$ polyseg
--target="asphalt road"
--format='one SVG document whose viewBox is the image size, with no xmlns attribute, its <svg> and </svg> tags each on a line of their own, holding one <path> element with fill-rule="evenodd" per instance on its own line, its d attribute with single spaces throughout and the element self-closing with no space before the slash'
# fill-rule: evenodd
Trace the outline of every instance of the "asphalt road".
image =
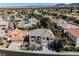
<svg viewBox="0 0 79 59">
<path fill-rule="evenodd" d="M 15 51 L 3 50 L 0 49 L 0 56 L 79 56 L 79 52 L 63 52 L 65 53 L 57 52 L 58 53 L 53 52 L 52 54 L 47 54 L 35 53 L 23 52 Z"/>
<path fill-rule="evenodd" d="M 21 52 L 16 51 L 18 52 L 15 51 L 12 51 L 0 50 L 0 56 L 53 56 L 50 54 L 45 54 L 33 53 L 25 52 L 27 53 Z"/>
</svg>

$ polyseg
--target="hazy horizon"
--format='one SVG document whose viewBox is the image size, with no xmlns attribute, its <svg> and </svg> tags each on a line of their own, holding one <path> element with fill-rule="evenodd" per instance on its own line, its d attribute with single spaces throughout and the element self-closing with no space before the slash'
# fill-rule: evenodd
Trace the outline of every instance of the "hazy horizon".
<svg viewBox="0 0 79 59">
<path fill-rule="evenodd" d="M 0 3 L 0 8 L 28 8 L 32 7 L 30 8 L 34 7 L 33 8 L 46 7 L 52 7 L 57 4 L 71 4 L 69 3 Z"/>
<path fill-rule="evenodd" d="M 52 6 L 56 4 L 54 3 L 0 3 L 0 7 L 12 7 L 23 6 L 23 7 L 26 6 L 26 7 L 31 6 Z"/>
</svg>

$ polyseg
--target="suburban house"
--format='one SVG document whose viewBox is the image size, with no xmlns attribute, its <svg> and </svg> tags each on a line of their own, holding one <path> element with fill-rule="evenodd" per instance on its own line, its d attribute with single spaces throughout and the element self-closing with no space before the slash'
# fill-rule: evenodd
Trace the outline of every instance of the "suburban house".
<svg viewBox="0 0 79 59">
<path fill-rule="evenodd" d="M 63 19 L 57 19 L 59 20 L 55 20 L 54 23 L 56 24 L 56 28 L 61 31 L 64 29 L 60 26 L 66 26 L 68 23 Z"/>
<path fill-rule="evenodd" d="M 3 36 L 4 36 L 5 32 L 4 30 L 0 29 L 0 37 Z"/>
<path fill-rule="evenodd" d="M 68 22 L 63 19 L 59 19 L 56 21 L 57 25 L 66 24 L 68 24 L 66 23 Z"/>
<path fill-rule="evenodd" d="M 63 19 L 58 19 L 54 21 L 56 23 L 57 27 L 58 27 L 63 24 L 65 24 L 66 26 L 67 22 Z"/>
<path fill-rule="evenodd" d="M 50 42 L 55 40 L 55 37 L 51 30 L 42 28 L 39 29 L 31 30 L 28 31 L 29 38 L 29 42 L 32 43 L 41 44 L 43 46 L 47 46 L 48 42 L 49 44 Z"/>
<path fill-rule="evenodd" d="M 79 16 L 77 16 L 75 20 L 74 21 L 74 22 L 79 24 Z"/>
<path fill-rule="evenodd" d="M 43 15 L 37 11 L 39 10 L 34 10 L 34 13 L 39 15 Z"/>
<path fill-rule="evenodd" d="M 9 22 L 4 21 L 4 20 L 1 16 L 0 19 L 0 29 L 7 29 L 8 28 L 8 24 Z"/>
<path fill-rule="evenodd" d="M 24 27 L 25 29 L 25 26 L 26 28 L 25 23 L 21 22 L 20 21 L 17 25 L 18 28 Z"/>
<path fill-rule="evenodd" d="M 16 16 L 14 20 L 17 22 L 20 22 L 24 19 L 17 17 Z"/>
<path fill-rule="evenodd" d="M 4 21 L 0 21 L 0 29 L 8 29 L 8 26 L 9 22 Z"/>
<path fill-rule="evenodd" d="M 66 35 L 68 36 L 69 40 L 69 42 L 77 47 L 79 47 L 79 31 L 78 30 L 74 28 L 71 28 L 66 31 Z"/>
<path fill-rule="evenodd" d="M 21 30 L 16 28 L 17 29 L 7 30 L 5 34 L 5 35 L 11 38 L 12 41 L 23 41 L 25 34 L 25 32 Z"/>
<path fill-rule="evenodd" d="M 60 24 L 58 28 L 64 33 L 68 30 L 66 29 L 74 28 L 78 30 L 79 30 L 79 27 L 75 25 L 69 24 L 61 24 L 61 26 Z"/>
<path fill-rule="evenodd" d="M 30 24 L 37 24 L 35 23 L 40 22 L 35 18 L 32 18 L 28 19 L 30 22 Z"/>
<path fill-rule="evenodd" d="M 73 10 L 73 13 L 79 13 L 79 10 Z"/>
<path fill-rule="evenodd" d="M 8 48 L 18 49 L 13 47 L 17 46 L 18 47 L 19 46 L 23 43 L 24 37 L 27 33 L 26 33 L 23 31 L 18 29 L 14 29 L 12 30 L 8 30 L 6 31 L 4 36 L 7 37 L 7 40 L 13 42 L 9 45 L 12 45 Z"/>
<path fill-rule="evenodd" d="M 58 29 L 60 31 L 64 33 L 68 30 L 66 29 L 74 28 L 78 30 L 79 30 L 79 27 L 75 25 L 68 23 L 66 23 L 68 22 L 62 19 L 57 20 L 53 21 L 55 22 L 56 26 Z"/>
<path fill-rule="evenodd" d="M 19 22 L 18 21 L 17 27 L 26 27 L 24 28 L 32 26 L 32 24 L 37 24 L 35 23 L 40 22 L 38 20 L 34 18 L 29 18 L 31 19 L 24 19 L 23 21 Z"/>
<path fill-rule="evenodd" d="M 30 21 L 27 19 L 22 20 L 24 21 L 18 22 L 17 27 L 26 27 L 31 26 L 31 21 Z"/>
</svg>

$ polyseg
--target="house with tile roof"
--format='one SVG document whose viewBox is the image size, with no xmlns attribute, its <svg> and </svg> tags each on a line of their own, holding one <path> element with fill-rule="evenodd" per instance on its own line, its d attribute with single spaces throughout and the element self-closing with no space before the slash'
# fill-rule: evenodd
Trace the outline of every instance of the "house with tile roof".
<svg viewBox="0 0 79 59">
<path fill-rule="evenodd" d="M 55 39 L 55 37 L 51 30 L 42 28 L 38 28 L 40 29 L 29 30 L 28 33 L 28 39 L 25 38 L 25 40 L 29 42 L 30 44 L 31 49 L 32 48 L 34 47 L 35 50 L 36 49 L 41 49 L 45 51 L 45 50 L 48 51 L 48 44 L 54 41 Z M 32 47 L 32 46 L 33 46 L 33 47 Z"/>
<path fill-rule="evenodd" d="M 59 29 L 64 33 L 68 30 L 67 29 L 73 28 L 79 30 L 79 27 L 75 25 L 71 24 L 67 23 L 69 24 L 63 24 L 59 25 Z"/>
<path fill-rule="evenodd" d="M 11 37 L 11 40 L 14 41 L 20 41 L 21 39 L 21 42 L 24 38 L 23 37 L 25 36 L 25 32 L 21 30 L 16 28 L 17 29 L 9 30 L 5 33 L 5 34 L 10 37 Z"/>
<path fill-rule="evenodd" d="M 28 34 L 26 33 L 25 32 L 21 30 L 16 28 L 17 29 L 7 30 L 7 31 L 4 36 L 8 38 L 7 41 L 9 39 L 11 42 L 9 48 L 14 49 L 20 49 L 18 48 L 23 42 L 25 34 L 26 35 Z M 17 46 L 16 48 L 14 47 Z"/>
<path fill-rule="evenodd" d="M 69 39 L 69 42 L 77 47 L 79 47 L 79 31 L 77 29 L 71 28 L 67 30 L 66 33 Z"/>
<path fill-rule="evenodd" d="M 35 42 L 36 44 L 37 41 L 41 42 L 41 44 L 46 46 L 48 42 L 54 41 L 55 39 L 55 37 L 51 30 L 42 28 L 39 29 L 31 30 L 28 32 L 29 36 L 29 41 L 31 42 Z"/>
<path fill-rule="evenodd" d="M 66 21 L 63 19 L 59 19 L 54 21 L 56 25 L 57 28 L 60 29 L 61 29 L 61 25 L 67 25 L 68 24 L 67 21 Z"/>
<path fill-rule="evenodd" d="M 63 19 L 58 19 L 54 22 L 58 25 L 63 24 L 68 24 L 66 23 L 68 22 Z"/>
</svg>

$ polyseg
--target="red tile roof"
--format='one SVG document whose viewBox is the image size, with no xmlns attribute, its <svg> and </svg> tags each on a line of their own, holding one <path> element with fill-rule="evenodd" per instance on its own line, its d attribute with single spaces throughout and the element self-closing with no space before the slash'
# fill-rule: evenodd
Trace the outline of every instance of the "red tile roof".
<svg viewBox="0 0 79 59">
<path fill-rule="evenodd" d="M 17 29 L 13 30 L 9 30 L 6 34 L 6 35 L 11 37 L 12 40 L 23 40 L 25 38 L 22 36 L 25 36 L 25 32 L 21 30 Z"/>
<path fill-rule="evenodd" d="M 68 32 L 72 35 L 77 38 L 78 36 L 79 38 L 79 31 L 73 28 L 69 28 L 71 29 L 68 29 Z"/>
<path fill-rule="evenodd" d="M 59 24 L 63 24 L 67 23 L 65 20 L 61 19 L 56 22 Z"/>
</svg>

